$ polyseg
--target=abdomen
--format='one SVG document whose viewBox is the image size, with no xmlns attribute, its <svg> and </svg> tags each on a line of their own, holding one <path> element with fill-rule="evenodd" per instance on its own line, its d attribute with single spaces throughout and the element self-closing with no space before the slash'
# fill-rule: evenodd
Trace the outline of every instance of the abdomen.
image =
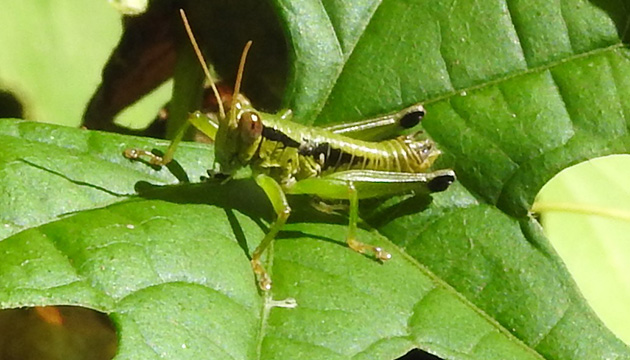
<svg viewBox="0 0 630 360">
<path fill-rule="evenodd" d="M 431 140 L 418 141 L 409 136 L 402 136 L 394 139 L 378 142 L 369 142 L 352 139 L 333 134 L 326 134 L 331 136 L 314 136 L 310 139 L 303 139 L 298 150 L 299 155 L 311 159 L 320 166 L 322 174 L 354 169 L 417 173 L 426 171 L 439 154 Z"/>
</svg>

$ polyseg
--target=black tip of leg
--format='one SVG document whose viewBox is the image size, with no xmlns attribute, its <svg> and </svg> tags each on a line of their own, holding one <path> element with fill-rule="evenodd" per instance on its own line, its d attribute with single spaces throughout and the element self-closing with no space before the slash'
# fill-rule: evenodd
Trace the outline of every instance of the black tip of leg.
<svg viewBox="0 0 630 360">
<path fill-rule="evenodd" d="M 440 192 L 444 191 L 455 181 L 455 177 L 452 175 L 443 175 L 437 177 L 428 182 L 428 187 L 431 192 Z"/>
</svg>

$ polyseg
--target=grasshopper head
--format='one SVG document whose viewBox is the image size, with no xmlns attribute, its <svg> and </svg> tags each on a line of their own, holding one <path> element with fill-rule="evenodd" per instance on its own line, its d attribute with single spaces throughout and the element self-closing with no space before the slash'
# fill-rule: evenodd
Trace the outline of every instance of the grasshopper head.
<svg viewBox="0 0 630 360">
<path fill-rule="evenodd" d="M 225 174 L 231 174 L 243 167 L 247 166 L 255 154 L 262 138 L 263 123 L 261 117 L 244 95 L 240 94 L 235 94 L 236 96 L 228 113 L 220 121 L 215 140 L 215 158 L 220 167 L 220 171 Z"/>
<path fill-rule="evenodd" d="M 247 166 L 255 154 L 262 137 L 263 124 L 262 120 L 247 98 L 240 93 L 240 88 L 246 57 L 252 42 L 247 42 L 243 51 L 237 74 L 230 110 L 226 115 L 220 94 L 211 75 L 190 27 L 184 11 L 180 9 L 180 13 L 192 45 L 206 76 L 210 83 L 219 107 L 219 112 L 218 116 L 219 124 L 215 137 L 215 163 L 219 164 L 221 172 L 228 175 L 233 175 L 239 170 Z"/>
</svg>

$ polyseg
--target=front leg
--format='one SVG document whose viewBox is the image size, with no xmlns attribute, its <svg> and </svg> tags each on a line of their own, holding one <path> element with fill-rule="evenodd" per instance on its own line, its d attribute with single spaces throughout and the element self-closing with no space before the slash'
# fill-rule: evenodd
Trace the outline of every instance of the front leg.
<svg viewBox="0 0 630 360">
<path fill-rule="evenodd" d="M 272 178 L 264 174 L 260 174 L 255 177 L 256 183 L 262 188 L 271 202 L 277 216 L 266 235 L 252 254 L 251 263 L 253 270 L 257 277 L 259 286 L 262 290 L 267 291 L 271 289 L 272 282 L 270 276 L 263 266 L 261 260 L 261 256 L 271 243 L 279 231 L 284 225 L 290 214 L 291 210 L 289 206 L 285 195 L 280 185 Z"/>
<path fill-rule="evenodd" d="M 211 139 L 215 138 L 218 126 L 218 120 L 213 116 L 196 111 L 189 116 L 186 122 L 182 125 L 164 153 L 164 156 L 157 155 L 147 150 L 134 148 L 127 149 L 122 153 L 125 157 L 132 160 L 145 159 L 152 165 L 162 166 L 166 165 L 172 161 L 175 152 L 179 144 L 182 140 L 191 124 L 200 131 L 206 135 Z"/>
</svg>

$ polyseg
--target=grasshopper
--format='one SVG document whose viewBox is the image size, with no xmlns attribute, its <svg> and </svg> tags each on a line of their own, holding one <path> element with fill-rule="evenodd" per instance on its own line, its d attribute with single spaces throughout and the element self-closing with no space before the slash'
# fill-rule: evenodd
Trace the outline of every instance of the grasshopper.
<svg viewBox="0 0 630 360">
<path fill-rule="evenodd" d="M 385 261 L 391 258 L 391 254 L 380 247 L 362 243 L 356 239 L 359 199 L 384 197 L 417 192 L 438 192 L 446 190 L 455 179 L 454 170 L 446 169 L 429 172 L 431 165 L 441 153 L 430 139 L 418 140 L 416 134 L 385 139 L 401 130 L 416 126 L 426 113 L 421 104 L 411 106 L 395 113 L 354 123 L 322 128 L 311 127 L 291 122 L 292 113 L 288 111 L 272 114 L 256 110 L 240 90 L 245 60 L 252 41 L 247 43 L 242 54 L 230 107 L 226 112 L 183 11 L 180 11 L 189 37 L 218 102 L 219 113 L 207 115 L 198 111 L 191 114 L 186 124 L 171 143 L 162 157 L 141 149 L 127 149 L 124 154 L 129 159 L 147 158 L 151 165 L 164 165 L 171 161 L 175 150 L 190 123 L 213 140 L 215 148 L 215 168 L 222 174 L 234 179 L 245 168 L 262 189 L 272 205 L 277 217 L 251 256 L 251 265 L 262 291 L 271 290 L 272 282 L 261 261 L 262 256 L 287 220 L 291 212 L 286 195 L 305 194 L 328 200 L 349 200 L 349 228 L 346 240 L 348 247 L 359 253 L 372 253 L 377 260 Z M 366 138 L 377 138 L 381 141 L 367 141 Z"/>
</svg>

